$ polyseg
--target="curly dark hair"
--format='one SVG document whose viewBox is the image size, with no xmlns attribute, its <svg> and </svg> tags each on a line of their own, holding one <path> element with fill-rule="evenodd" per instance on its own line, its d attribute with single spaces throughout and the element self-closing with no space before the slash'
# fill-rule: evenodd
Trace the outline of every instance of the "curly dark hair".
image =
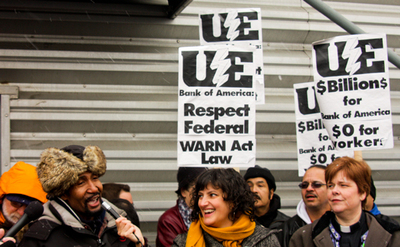
<svg viewBox="0 0 400 247">
<path fill-rule="evenodd" d="M 231 202 L 233 207 L 228 216 L 230 220 L 234 221 L 243 213 L 249 216 L 252 221 L 255 217 L 254 212 L 254 196 L 246 182 L 240 173 L 231 168 L 225 169 L 211 169 L 204 172 L 198 177 L 195 188 L 193 191 L 191 205 L 193 205 L 192 220 L 198 220 L 201 213 L 201 211 L 198 205 L 199 195 L 199 191 L 204 190 L 209 184 L 216 189 L 221 189 L 224 195 L 224 201 Z"/>
</svg>

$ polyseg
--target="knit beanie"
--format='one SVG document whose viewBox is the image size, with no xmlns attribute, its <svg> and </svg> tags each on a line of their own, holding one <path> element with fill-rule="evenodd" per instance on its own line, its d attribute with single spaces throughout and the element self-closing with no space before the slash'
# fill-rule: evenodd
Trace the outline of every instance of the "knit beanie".
<svg viewBox="0 0 400 247">
<path fill-rule="evenodd" d="M 276 189 L 275 179 L 269 169 L 261 167 L 258 165 L 254 166 L 256 167 L 249 167 L 244 176 L 244 178 L 246 181 L 251 178 L 261 177 L 265 179 L 269 187 L 269 189 L 275 191 Z"/>
<path fill-rule="evenodd" d="M 370 194 L 375 201 L 376 197 L 376 188 L 374 184 L 374 182 L 371 176 L 371 183 Z"/>
<path fill-rule="evenodd" d="M 85 147 L 77 145 L 71 145 L 61 149 L 51 148 L 46 149 L 41 155 L 41 159 L 37 166 L 36 170 L 40 181 L 45 192 L 47 192 L 49 198 L 59 197 L 69 190 L 78 180 L 80 175 L 87 171 L 88 171 L 100 177 L 106 173 L 106 159 L 104 154 L 100 148 L 96 146 L 89 146 Z"/>
</svg>

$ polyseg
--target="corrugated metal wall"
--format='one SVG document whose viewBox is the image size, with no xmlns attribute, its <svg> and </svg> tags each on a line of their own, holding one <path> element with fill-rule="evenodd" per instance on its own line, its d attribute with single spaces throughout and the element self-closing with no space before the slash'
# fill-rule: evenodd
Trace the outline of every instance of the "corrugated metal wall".
<svg viewBox="0 0 400 247">
<path fill-rule="evenodd" d="M 293 83 L 312 81 L 311 42 L 346 33 L 304 2 L 297 0 L 271 1 L 195 0 L 174 20 L 160 18 L 101 15 L 13 12 L 2 12 L 0 16 L 0 68 L 2 124 L 2 173 L 19 159 L 35 165 L 42 151 L 51 146 L 60 148 L 69 144 L 98 145 L 104 150 L 108 161 L 108 171 L 101 181 L 127 183 L 131 186 L 135 205 L 138 209 L 144 235 L 154 241 L 157 220 L 163 211 L 175 204 L 177 160 L 176 148 L 177 134 L 177 107 L 178 47 L 199 45 L 198 12 L 213 8 L 239 8 L 258 7 L 262 8 L 265 82 L 265 105 L 257 106 L 257 164 L 271 169 L 278 182 L 277 192 L 282 198 L 283 211 L 293 216 L 300 194 L 296 186 L 298 182 L 293 89 Z M 400 70 L 391 66 L 390 71 L 395 148 L 388 150 L 363 152 L 364 157 L 373 169 L 373 175 L 377 189 L 377 202 L 382 212 L 394 216 L 400 216 L 400 180 L 400 141 Z M 388 36 L 388 46 L 400 55 L 400 1 L 358 0 L 360 1 L 326 2 L 367 32 L 385 32 Z"/>
</svg>

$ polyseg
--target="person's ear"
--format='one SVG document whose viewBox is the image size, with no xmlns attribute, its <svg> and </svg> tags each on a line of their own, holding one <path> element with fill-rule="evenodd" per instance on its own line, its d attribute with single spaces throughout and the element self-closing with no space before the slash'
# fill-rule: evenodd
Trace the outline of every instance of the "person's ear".
<svg viewBox="0 0 400 247">
<path fill-rule="evenodd" d="M 365 192 L 361 194 L 360 195 L 360 200 L 363 201 L 366 199 L 366 192 Z"/>
<path fill-rule="evenodd" d="M 274 194 L 274 190 L 272 188 L 270 191 L 270 200 L 272 200 Z"/>
<path fill-rule="evenodd" d="M 63 194 L 60 198 L 64 200 L 65 201 L 69 200 L 68 199 L 68 196 L 65 194 Z"/>
<path fill-rule="evenodd" d="M 184 195 L 186 194 L 185 191 L 188 191 L 183 188 L 181 188 L 180 191 L 181 197 L 186 198 Z"/>
</svg>

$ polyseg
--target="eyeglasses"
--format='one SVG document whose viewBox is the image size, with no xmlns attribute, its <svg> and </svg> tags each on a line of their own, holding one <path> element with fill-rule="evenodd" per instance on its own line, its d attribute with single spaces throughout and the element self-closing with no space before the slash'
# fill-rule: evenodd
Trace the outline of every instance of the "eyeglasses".
<svg viewBox="0 0 400 247">
<path fill-rule="evenodd" d="M 11 206 L 13 206 L 13 207 L 18 209 L 24 206 L 25 206 L 27 205 L 19 202 L 14 201 L 10 201 Z"/>
<path fill-rule="evenodd" d="M 323 185 L 327 185 L 316 181 L 315 181 L 311 183 L 311 187 L 315 189 L 321 188 Z M 310 183 L 306 181 L 303 182 L 298 185 L 299 187 L 299 188 L 303 189 L 307 189 L 309 187 Z"/>
</svg>

